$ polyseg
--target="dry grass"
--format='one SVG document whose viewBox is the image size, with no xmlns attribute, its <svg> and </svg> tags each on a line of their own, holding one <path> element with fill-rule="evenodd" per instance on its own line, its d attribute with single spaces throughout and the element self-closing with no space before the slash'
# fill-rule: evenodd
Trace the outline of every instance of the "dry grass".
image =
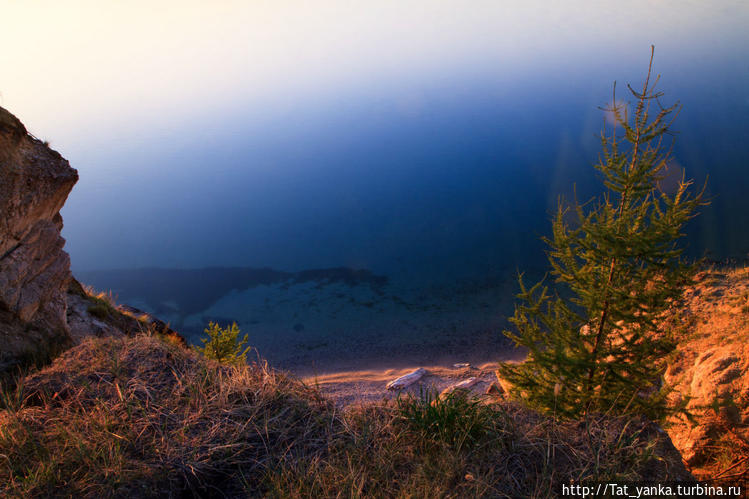
<svg viewBox="0 0 749 499">
<path fill-rule="evenodd" d="M 285 464 L 270 477 L 269 496 L 302 498 L 309 497 L 557 497 L 560 484 L 590 480 L 686 479 L 675 452 L 665 459 L 664 442 L 653 426 L 641 420 L 632 421 L 621 418 L 592 418 L 586 421 L 560 424 L 515 405 L 500 403 L 487 407 L 448 399 L 440 403 L 459 406 L 446 408 L 446 412 L 466 410 L 459 416 L 465 426 L 446 439 L 439 431 L 425 432 L 424 427 L 411 417 L 405 418 L 403 410 L 396 405 L 369 405 L 347 412 L 344 417 L 344 431 L 336 439 L 329 455 Z M 415 405 L 407 412 L 414 413 L 425 409 L 425 400 L 414 399 L 405 403 Z M 464 438 L 477 429 L 465 421 L 482 421 L 478 439 Z"/>
<path fill-rule="evenodd" d="M 119 315 L 124 315 L 130 318 L 134 319 L 140 323 L 145 324 L 147 319 L 147 314 L 135 314 L 118 305 L 116 298 L 111 291 L 96 291 L 92 286 L 81 284 L 76 281 L 70 285 L 75 293 L 88 300 L 90 304 L 87 310 L 91 315 L 103 320 L 115 318 Z"/>
<path fill-rule="evenodd" d="M 438 401 L 425 397 L 359 407 L 342 412 L 307 385 L 259 363 L 240 367 L 222 366 L 154 336 L 142 335 L 124 339 L 92 339 L 65 353 L 46 369 L 26 377 L 14 390 L 0 393 L 0 497 L 117 497 L 177 496 L 222 497 L 543 497 L 554 496 L 555 484 L 572 480 L 597 479 L 686 478 L 678 471 L 679 458 L 669 453 L 661 434 L 646 422 L 604 417 L 564 425 L 507 403 L 484 404 L 458 395 Z"/>
<path fill-rule="evenodd" d="M 28 378 L 13 392 L 4 394 L 5 406 L 0 427 L 0 494 L 36 497 L 79 495 L 84 497 L 180 495 L 187 492 L 209 496 L 212 490 L 235 491 L 242 490 L 241 476 L 256 485 L 268 465 L 286 455 L 313 454 L 325 446 L 326 427 L 330 422 L 330 411 L 325 402 L 301 384 L 258 365 L 232 369 L 208 362 L 191 352 L 148 336 L 140 336 L 123 340 L 105 339 L 90 341 L 65 353 L 52 366 Z"/>
</svg>

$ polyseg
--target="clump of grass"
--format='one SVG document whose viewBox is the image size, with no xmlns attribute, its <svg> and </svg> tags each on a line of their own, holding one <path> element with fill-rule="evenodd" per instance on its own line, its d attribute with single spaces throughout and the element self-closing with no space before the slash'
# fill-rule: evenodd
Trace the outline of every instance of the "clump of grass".
<svg viewBox="0 0 749 499">
<path fill-rule="evenodd" d="M 477 398 L 468 396 L 464 391 L 456 391 L 441 397 L 434 391 L 427 390 L 420 393 L 418 397 L 412 396 L 397 399 L 397 421 L 401 424 L 419 440 L 425 442 L 444 443 L 458 451 L 472 448 L 483 440 L 496 437 L 506 431 L 507 422 L 497 410 L 484 404 Z"/>
<path fill-rule="evenodd" d="M 91 305 L 87 308 L 87 312 L 92 315 L 100 319 L 105 319 L 110 316 L 112 312 L 112 308 L 107 306 L 100 303 L 96 303 Z"/>
<path fill-rule="evenodd" d="M 111 292 L 97 292 L 90 287 L 86 287 L 86 297 L 91 303 L 87 310 L 91 314 L 101 319 L 105 319 L 113 315 L 117 312 L 116 302 Z"/>
<path fill-rule="evenodd" d="M 86 299 L 90 304 L 87 308 L 88 313 L 102 320 L 110 319 L 122 313 L 117 306 L 115 298 L 111 292 L 97 292 L 93 287 L 81 284 L 77 281 L 73 280 L 70 285 L 70 291 L 79 296 Z"/>
</svg>

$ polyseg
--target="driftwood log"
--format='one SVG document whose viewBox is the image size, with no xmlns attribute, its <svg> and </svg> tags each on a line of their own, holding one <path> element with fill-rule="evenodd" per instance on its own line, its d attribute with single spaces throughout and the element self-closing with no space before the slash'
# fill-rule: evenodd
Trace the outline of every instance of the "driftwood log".
<svg viewBox="0 0 749 499">
<path fill-rule="evenodd" d="M 407 387 L 419 380 L 425 373 L 426 375 L 426 370 L 422 368 L 419 368 L 409 373 L 389 382 L 385 387 L 389 390 L 399 390 Z"/>
<path fill-rule="evenodd" d="M 446 388 L 441 392 L 439 397 L 443 398 L 452 393 L 456 391 L 463 390 L 467 391 L 473 386 L 479 382 L 479 378 L 475 377 L 470 378 L 454 384 Z"/>
</svg>

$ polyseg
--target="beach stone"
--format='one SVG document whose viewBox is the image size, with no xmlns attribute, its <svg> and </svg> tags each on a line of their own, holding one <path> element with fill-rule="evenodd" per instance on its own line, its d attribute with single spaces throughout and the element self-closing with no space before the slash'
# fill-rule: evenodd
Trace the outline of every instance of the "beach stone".
<svg viewBox="0 0 749 499">
<path fill-rule="evenodd" d="M 499 370 L 495 370 L 495 375 L 497 379 L 497 383 L 499 388 L 506 394 L 510 393 L 513 387 L 511 383 L 503 378 Z"/>
<path fill-rule="evenodd" d="M 505 393 L 504 389 L 500 386 L 498 382 L 492 382 L 487 388 L 485 392 L 486 395 L 488 395 L 500 397 L 504 395 Z"/>
</svg>

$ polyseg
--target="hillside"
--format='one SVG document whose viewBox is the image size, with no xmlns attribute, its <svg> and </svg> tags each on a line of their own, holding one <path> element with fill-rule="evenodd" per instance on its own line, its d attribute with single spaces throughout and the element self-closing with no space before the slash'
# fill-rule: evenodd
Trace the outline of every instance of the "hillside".
<svg viewBox="0 0 749 499">
<path fill-rule="evenodd" d="M 15 390 L 2 393 L 3 409 L 0 413 L 0 448 L 7 459 L 0 460 L 0 495 L 30 497 L 79 496 L 88 497 L 177 496 L 181 495 L 318 497 L 355 496 L 487 496 L 552 497 L 558 484 L 587 479 L 632 480 L 690 479 L 667 435 L 646 420 L 611 417 L 559 423 L 500 400 L 485 405 L 457 395 L 434 403 L 416 398 L 338 410 L 330 400 L 301 382 L 259 363 L 239 368 L 222 367 L 156 335 L 139 335 L 127 338 L 91 338 L 64 353 L 50 366 L 25 378 Z"/>
</svg>

